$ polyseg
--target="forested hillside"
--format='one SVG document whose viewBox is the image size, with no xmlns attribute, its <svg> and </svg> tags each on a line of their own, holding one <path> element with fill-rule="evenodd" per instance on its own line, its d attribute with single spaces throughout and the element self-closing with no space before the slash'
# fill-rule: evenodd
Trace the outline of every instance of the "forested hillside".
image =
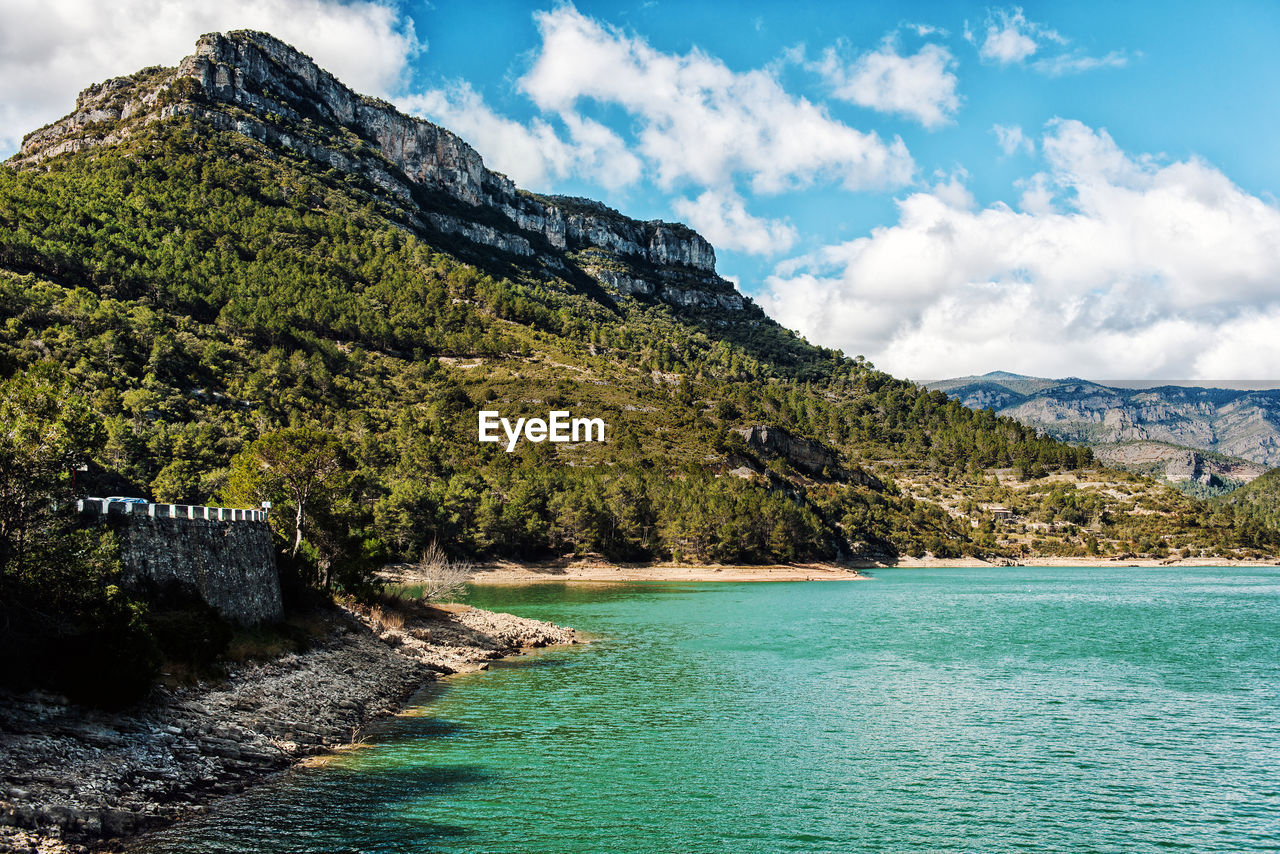
<svg viewBox="0 0 1280 854">
<path fill-rule="evenodd" d="M 1241 516 L 1251 518 L 1271 528 L 1280 528 L 1280 468 L 1272 470 L 1219 500 L 1227 506 L 1231 507 Z"/>
<path fill-rule="evenodd" d="M 242 476 L 261 436 L 326 435 L 339 472 L 307 509 L 310 531 L 301 555 L 330 578 L 357 580 L 375 562 L 413 556 L 434 540 L 467 556 L 529 558 L 592 552 L 616 559 L 744 562 L 1022 553 L 975 499 L 998 471 L 1027 485 L 1053 472 L 1095 471 L 1089 450 L 1040 437 L 1032 429 L 888 376 L 857 358 L 810 345 L 775 323 L 708 271 L 696 237 L 680 226 L 635 222 L 591 203 L 513 193 L 491 175 L 478 184 L 505 200 L 502 207 L 468 206 L 385 158 L 375 144 L 317 109 L 300 118 L 298 92 L 278 96 L 293 118 L 260 108 L 267 84 L 231 105 L 172 70 L 151 69 L 81 96 L 152 105 L 129 119 L 78 120 L 37 133 L 0 175 L 0 362 L 6 396 L 18 396 L 37 365 L 58 375 L 68 405 L 85 406 L 100 424 L 100 439 L 82 450 L 92 468 L 85 478 L 163 501 L 243 503 L 287 498 L 278 485 Z M 1100 488 L 1088 502 L 1069 497 L 1040 509 L 1054 553 L 1123 552 L 1140 545 L 1208 552 L 1272 547 L 1272 532 L 1242 534 L 1229 511 L 1156 491 L 1154 512 L 1134 512 L 1125 495 Z M 512 417 L 542 415 L 555 407 L 606 420 L 605 444 L 521 444 L 514 454 L 476 440 L 477 411 L 492 408 Z M 621 234 L 650 234 L 650 255 L 604 250 L 570 234 L 563 248 L 516 222 L 536 208 L 541 223 L 590 215 Z M 341 168 L 264 130 L 248 136 L 221 119 L 247 115 L 343 148 L 359 166 Z M 242 51 L 264 46 L 289 62 L 302 61 L 267 36 L 249 33 L 222 40 Z M 750 442 L 744 427 L 783 428 L 789 451 Z M 287 509 L 278 522 L 283 537 L 293 536 Z M 969 500 L 941 500 L 941 485 Z M 386 175 L 414 185 L 406 197 Z"/>
<path fill-rule="evenodd" d="M 751 308 L 744 317 L 689 316 L 667 305 L 622 297 L 595 299 L 562 280 L 518 279 L 499 261 L 495 275 L 444 252 L 398 225 L 373 194 L 338 175 L 320 175 L 243 137 L 178 120 L 93 157 L 66 157 L 43 172 L 0 170 L 3 199 L 3 366 L 9 377 L 38 362 L 56 362 L 102 419 L 106 437 L 92 457 L 143 493 L 165 501 L 199 502 L 223 497 L 229 460 L 260 433 L 291 424 L 314 424 L 341 437 L 353 480 L 331 509 L 361 538 L 409 555 L 436 537 L 472 554 L 535 557 L 575 549 L 637 559 L 776 560 L 849 554 L 848 540 L 963 548 L 968 536 L 906 498 L 831 479 L 808 481 L 781 459 L 762 459 L 729 429 L 754 422 L 778 424 L 841 449 L 849 463 L 903 456 L 941 466 L 1075 466 L 1089 457 L 1009 421 L 991 418 L 802 342 Z M 559 449 L 566 464 L 548 466 L 551 445 L 522 445 L 514 455 L 476 441 L 476 411 L 482 407 L 531 416 L 555 407 L 605 416 L 610 442 Z M 756 482 L 719 475 L 744 463 L 760 472 Z M 844 536 L 843 521 L 849 514 L 868 520 Z"/>
</svg>

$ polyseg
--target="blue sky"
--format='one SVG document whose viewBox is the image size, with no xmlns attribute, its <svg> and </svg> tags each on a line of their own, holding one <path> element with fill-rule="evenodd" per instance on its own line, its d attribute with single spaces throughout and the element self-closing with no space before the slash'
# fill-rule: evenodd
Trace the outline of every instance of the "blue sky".
<svg viewBox="0 0 1280 854">
<path fill-rule="evenodd" d="M 461 134 L 495 167 L 531 189 L 596 197 L 635 217 L 686 220 L 716 244 L 720 270 L 783 322 L 818 342 L 867 356 L 883 368 L 918 380 L 993 370 L 1116 378 L 1272 379 L 1280 362 L 1280 160 L 1274 153 L 1280 115 L 1270 102 L 1280 76 L 1278 3 L 919 3 L 607 2 L 339 2 L 335 0 L 227 0 L 214 9 L 148 0 L 121 0 L 108 14 L 87 1 L 0 0 L 5 21 L 24 21 L 0 37 L 0 153 L 13 151 L 22 133 L 65 113 L 83 85 L 151 63 L 175 64 L 203 30 L 264 28 L 304 49 L 356 89 L 377 94 Z"/>
</svg>

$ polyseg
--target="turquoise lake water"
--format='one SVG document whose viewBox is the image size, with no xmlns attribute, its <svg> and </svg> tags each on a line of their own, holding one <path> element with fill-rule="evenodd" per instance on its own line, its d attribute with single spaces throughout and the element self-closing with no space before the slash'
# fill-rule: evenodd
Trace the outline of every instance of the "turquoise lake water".
<svg viewBox="0 0 1280 854">
<path fill-rule="evenodd" d="M 1010 852 L 1275 851 L 1280 844 L 1280 569 L 987 568 L 877 571 L 874 581 L 771 584 L 670 584 L 476 589 L 469 602 L 567 624 L 601 638 L 592 644 L 518 658 L 424 691 L 412 712 L 378 729 L 373 748 L 344 755 L 320 768 L 302 769 L 219 805 L 209 817 L 167 831 L 137 849 L 148 852 Z"/>
</svg>

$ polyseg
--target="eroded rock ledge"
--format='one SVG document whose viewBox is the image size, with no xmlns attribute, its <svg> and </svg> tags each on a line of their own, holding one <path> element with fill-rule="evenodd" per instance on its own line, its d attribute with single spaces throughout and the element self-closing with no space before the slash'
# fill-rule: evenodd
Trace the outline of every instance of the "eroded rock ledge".
<svg viewBox="0 0 1280 854">
<path fill-rule="evenodd" d="M 398 710 L 422 685 L 442 674 L 486 668 L 487 662 L 528 648 L 578 642 L 574 630 L 552 624 L 458 606 L 434 608 L 412 604 L 374 620 L 340 611 L 333 614 L 328 636 L 312 649 L 268 662 L 240 666 L 223 683 L 171 691 L 157 690 L 145 705 L 127 712 L 109 713 L 78 707 L 42 694 L 0 697 L 0 852 L 109 850 L 121 839 L 205 810 L 210 802 L 307 757 L 353 742 L 365 726 Z"/>
</svg>

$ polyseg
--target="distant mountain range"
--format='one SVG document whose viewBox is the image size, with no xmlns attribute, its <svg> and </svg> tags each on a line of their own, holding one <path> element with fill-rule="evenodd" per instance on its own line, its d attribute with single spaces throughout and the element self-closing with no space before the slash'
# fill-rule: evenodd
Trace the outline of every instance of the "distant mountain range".
<svg viewBox="0 0 1280 854">
<path fill-rule="evenodd" d="M 1165 468 L 1164 479 L 1174 482 L 1191 480 L 1209 485 L 1213 478 L 1247 483 L 1268 468 L 1280 467 L 1280 389 L 1248 390 L 1167 385 L 1149 388 L 1114 387 L 1077 378 L 1047 379 L 998 371 L 979 376 L 969 376 L 926 383 L 976 409 L 988 409 L 1040 428 L 1056 438 L 1091 445 L 1102 460 L 1129 468 Z M 1185 449 L 1206 453 L 1188 455 Z"/>
</svg>

